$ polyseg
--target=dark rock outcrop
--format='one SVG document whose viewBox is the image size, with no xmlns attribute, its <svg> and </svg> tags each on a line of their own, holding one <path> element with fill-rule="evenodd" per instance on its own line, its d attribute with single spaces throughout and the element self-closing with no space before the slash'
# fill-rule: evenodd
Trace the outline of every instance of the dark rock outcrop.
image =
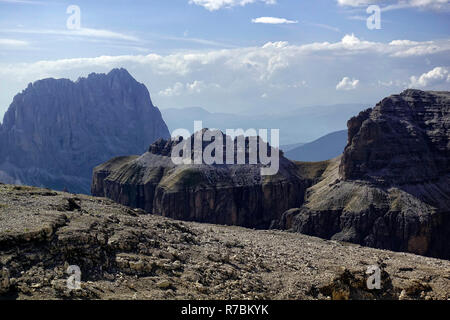
<svg viewBox="0 0 450 320">
<path fill-rule="evenodd" d="M 4 117 L 3 123 L 0 127 L 0 179 L 5 182 L 48 187 L 60 190 L 66 188 L 72 192 L 89 193 L 93 167 L 115 156 L 142 153 L 150 143 L 162 137 L 167 139 L 170 135 L 158 109 L 152 104 L 148 90 L 143 84 L 139 83 L 124 69 L 115 69 L 107 74 L 91 74 L 86 78 L 81 78 L 74 82 L 67 79 L 47 79 L 36 81 L 15 97 Z"/>
<path fill-rule="evenodd" d="M 174 165 L 170 157 L 173 147 L 179 143 L 186 143 L 187 140 L 174 139 L 169 141 L 160 140 L 151 145 L 148 152 L 139 157 L 123 157 L 113 159 L 95 168 L 93 176 L 92 195 L 104 196 L 126 205 L 176 219 L 260 228 L 268 228 L 272 221 L 278 219 L 283 212 L 290 208 L 300 206 L 303 202 L 305 189 L 311 184 L 310 180 L 301 178 L 298 173 L 298 167 L 280 154 L 280 168 L 278 174 L 271 176 L 261 176 L 262 163 L 258 157 L 256 164 L 250 164 L 248 154 L 250 143 L 256 137 L 246 138 L 245 164 L 222 164 L 208 165 L 204 163 Z M 194 149 L 194 135 L 190 138 L 191 144 L 191 159 L 195 158 Z M 234 147 L 235 163 L 237 163 L 237 138 L 232 142 Z M 226 148 L 224 148 L 224 162 L 226 162 Z M 278 149 L 267 148 L 273 152 L 279 152 Z M 262 143 L 258 138 L 257 143 L 259 149 Z M 202 150 L 206 148 L 208 144 L 203 143 Z M 230 138 L 222 135 L 224 140 Z"/>
<path fill-rule="evenodd" d="M 389 185 L 393 185 L 434 182 L 450 172 L 450 94 L 446 92 L 427 92 L 416 90 L 407 90 L 399 95 L 394 95 L 384 99 L 374 108 L 362 112 L 348 121 L 348 145 L 344 152 L 340 168 L 340 173 L 344 179 L 355 179 L 372 180 Z"/>
<path fill-rule="evenodd" d="M 450 92 L 425 92 L 417 90 L 407 90 L 402 93 L 382 100 L 375 108 L 366 110 L 348 122 L 349 132 L 349 141 L 342 157 L 330 161 L 319 182 L 308 189 L 305 202 L 301 207 L 285 212 L 279 222 L 278 227 L 324 238 L 352 242 L 367 246 L 402 251 L 445 258 L 450 258 L 450 160 Z"/>
</svg>

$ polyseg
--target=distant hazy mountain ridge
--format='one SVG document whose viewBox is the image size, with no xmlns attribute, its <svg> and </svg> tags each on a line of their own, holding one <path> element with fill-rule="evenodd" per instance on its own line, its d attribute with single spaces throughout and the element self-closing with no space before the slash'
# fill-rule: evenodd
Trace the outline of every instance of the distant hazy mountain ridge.
<svg viewBox="0 0 450 320">
<path fill-rule="evenodd" d="M 272 114 L 261 113 L 247 114 L 214 113 L 199 107 L 194 107 L 178 109 L 174 108 L 162 109 L 161 112 L 171 132 L 176 129 L 180 128 L 184 128 L 188 129 L 192 132 L 194 120 L 201 120 L 204 127 L 222 130 L 239 128 L 246 129 L 252 128 L 259 129 L 263 128 L 280 130 L 280 145 L 296 144 L 300 142 L 313 141 L 330 133 L 346 129 L 347 120 L 370 106 L 361 102 L 356 104 L 342 104 L 322 106 L 313 106 L 300 108 L 284 112 L 284 108 L 274 109 Z"/>
<path fill-rule="evenodd" d="M 292 160 L 303 161 L 322 161 L 331 159 L 336 157 L 342 154 L 347 143 L 347 130 L 342 130 L 340 131 L 334 132 L 326 135 L 314 141 L 309 143 L 303 144 L 292 149 L 286 150 L 282 149 L 285 153 L 286 157 Z"/>
<path fill-rule="evenodd" d="M 36 81 L 15 97 L 4 117 L 3 123 L 0 127 L 0 179 L 6 182 L 19 182 L 24 184 L 47 187 L 60 190 L 65 187 L 74 192 L 89 193 L 93 167 L 115 156 L 131 154 L 140 154 L 147 149 L 148 145 L 159 138 L 168 138 L 170 135 L 158 109 L 153 106 L 148 90 L 143 84 L 139 83 L 124 69 L 115 69 L 107 74 L 91 74 L 86 78 L 80 78 L 76 82 L 66 79 L 47 79 Z"/>
</svg>

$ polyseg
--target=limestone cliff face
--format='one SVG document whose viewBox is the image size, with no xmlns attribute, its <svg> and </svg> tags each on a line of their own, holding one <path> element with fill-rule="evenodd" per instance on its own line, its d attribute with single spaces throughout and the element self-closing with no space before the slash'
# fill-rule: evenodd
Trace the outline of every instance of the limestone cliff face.
<svg viewBox="0 0 450 320">
<path fill-rule="evenodd" d="M 92 74 L 75 82 L 65 79 L 44 79 L 31 84 L 21 93 L 16 95 L 5 116 L 0 129 L 0 171 L 8 182 L 20 182 L 28 185 L 43 186 L 60 190 L 66 187 L 72 192 L 89 193 L 92 171 L 95 166 L 115 156 L 142 153 L 150 143 L 162 137 L 167 139 L 170 135 L 158 109 L 152 105 L 149 93 L 145 86 L 137 81 L 124 69 L 115 69 L 107 74 Z"/>
<path fill-rule="evenodd" d="M 344 179 L 359 179 L 372 180 L 388 184 L 405 184 L 429 182 L 438 180 L 441 176 L 449 173 L 450 163 L 450 98 L 448 92 L 427 92 L 416 90 L 407 90 L 399 95 L 394 95 L 384 99 L 373 109 L 366 110 L 348 122 L 349 134 L 349 143 L 345 150 L 340 168 L 340 173 Z"/>
<path fill-rule="evenodd" d="M 98 196 L 105 196 L 125 205 L 143 209 L 147 211 L 176 219 L 231 225 L 237 225 L 256 228 L 268 228 L 271 222 L 279 218 L 282 213 L 288 209 L 302 204 L 306 187 L 312 183 L 307 179 L 300 178 L 297 166 L 292 162 L 281 156 L 279 173 L 274 176 L 261 176 L 261 164 L 250 164 L 220 165 L 192 164 L 174 165 L 170 157 L 172 148 L 178 141 L 165 141 L 161 140 L 150 146 L 148 152 L 139 157 L 125 157 L 113 159 L 95 168 L 93 177 L 92 194 Z"/>
<path fill-rule="evenodd" d="M 308 189 L 305 202 L 301 207 L 285 212 L 278 224 L 279 228 L 292 229 L 305 234 L 357 243 L 363 245 L 399 251 L 407 251 L 424 255 L 450 258 L 450 165 L 450 92 L 425 92 L 417 90 L 407 90 L 402 93 L 382 100 L 375 108 L 364 111 L 348 122 L 349 134 L 349 141 L 342 157 L 330 160 L 318 183 Z"/>
</svg>

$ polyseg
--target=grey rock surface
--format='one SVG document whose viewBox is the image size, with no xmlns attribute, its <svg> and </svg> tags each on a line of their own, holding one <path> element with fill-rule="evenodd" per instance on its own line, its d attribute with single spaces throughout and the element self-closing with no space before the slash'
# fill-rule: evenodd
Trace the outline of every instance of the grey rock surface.
<svg viewBox="0 0 450 320">
<path fill-rule="evenodd" d="M 374 249 L 337 241 L 324 240 L 295 233 L 271 230 L 254 230 L 233 226 L 223 226 L 177 221 L 125 207 L 105 198 L 96 198 L 22 186 L 0 185 L 0 299 L 236 299 L 404 299 L 445 300 L 450 299 L 450 262 L 411 254 Z M 372 290 L 367 287 L 367 269 L 375 264 L 381 269 L 381 290 Z M 71 290 L 67 285 L 68 275 L 67 270 L 70 265 L 79 266 L 81 273 L 80 290 Z"/>
<path fill-rule="evenodd" d="M 160 138 L 168 138 L 170 135 L 158 109 L 153 106 L 148 90 L 143 84 L 139 83 L 124 69 L 114 69 L 107 74 L 91 74 L 86 78 L 80 78 L 76 82 L 66 79 L 47 79 L 36 81 L 15 97 L 4 117 L 3 122 L 0 126 L 0 177 L 4 182 L 47 187 L 60 190 L 66 188 L 72 192 L 89 193 L 93 167 L 115 156 L 134 154 L 140 154 L 146 150 L 149 144 Z"/>
<path fill-rule="evenodd" d="M 362 112 L 348 121 L 348 144 L 343 155 L 340 172 L 343 178 L 348 180 L 353 179 L 375 180 L 376 182 L 391 185 L 434 182 L 450 172 L 450 92 L 421 91 L 409 89 L 397 95 L 393 95 L 384 99 L 373 108 Z"/>
</svg>

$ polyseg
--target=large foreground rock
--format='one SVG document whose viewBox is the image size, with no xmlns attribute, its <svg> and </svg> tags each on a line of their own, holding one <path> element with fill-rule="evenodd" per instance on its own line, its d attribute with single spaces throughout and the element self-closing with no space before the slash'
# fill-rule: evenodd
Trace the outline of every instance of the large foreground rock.
<svg viewBox="0 0 450 320">
<path fill-rule="evenodd" d="M 325 299 L 450 299 L 450 262 L 411 254 L 391 252 L 280 231 L 257 231 L 240 227 L 209 225 L 190 222 L 179 222 L 122 206 L 104 198 L 96 198 L 28 187 L 0 185 L 0 298 L 25 299 Z M 381 290 L 367 289 L 367 268 L 377 264 L 381 270 Z M 81 273 L 80 290 L 70 290 L 67 284 L 69 266 L 79 266 Z"/>
<path fill-rule="evenodd" d="M 0 125 L 0 181 L 11 183 L 48 187 L 60 190 L 66 188 L 73 192 L 89 193 L 93 168 L 114 156 L 133 154 L 140 154 L 145 151 L 149 144 L 160 138 L 168 138 L 170 135 L 158 109 L 153 106 L 148 90 L 143 84 L 139 83 L 124 69 L 115 69 L 107 74 L 91 74 L 86 78 L 81 78 L 74 82 L 67 79 L 47 79 L 36 81 L 15 97 L 4 117 L 3 124 Z"/>
</svg>

